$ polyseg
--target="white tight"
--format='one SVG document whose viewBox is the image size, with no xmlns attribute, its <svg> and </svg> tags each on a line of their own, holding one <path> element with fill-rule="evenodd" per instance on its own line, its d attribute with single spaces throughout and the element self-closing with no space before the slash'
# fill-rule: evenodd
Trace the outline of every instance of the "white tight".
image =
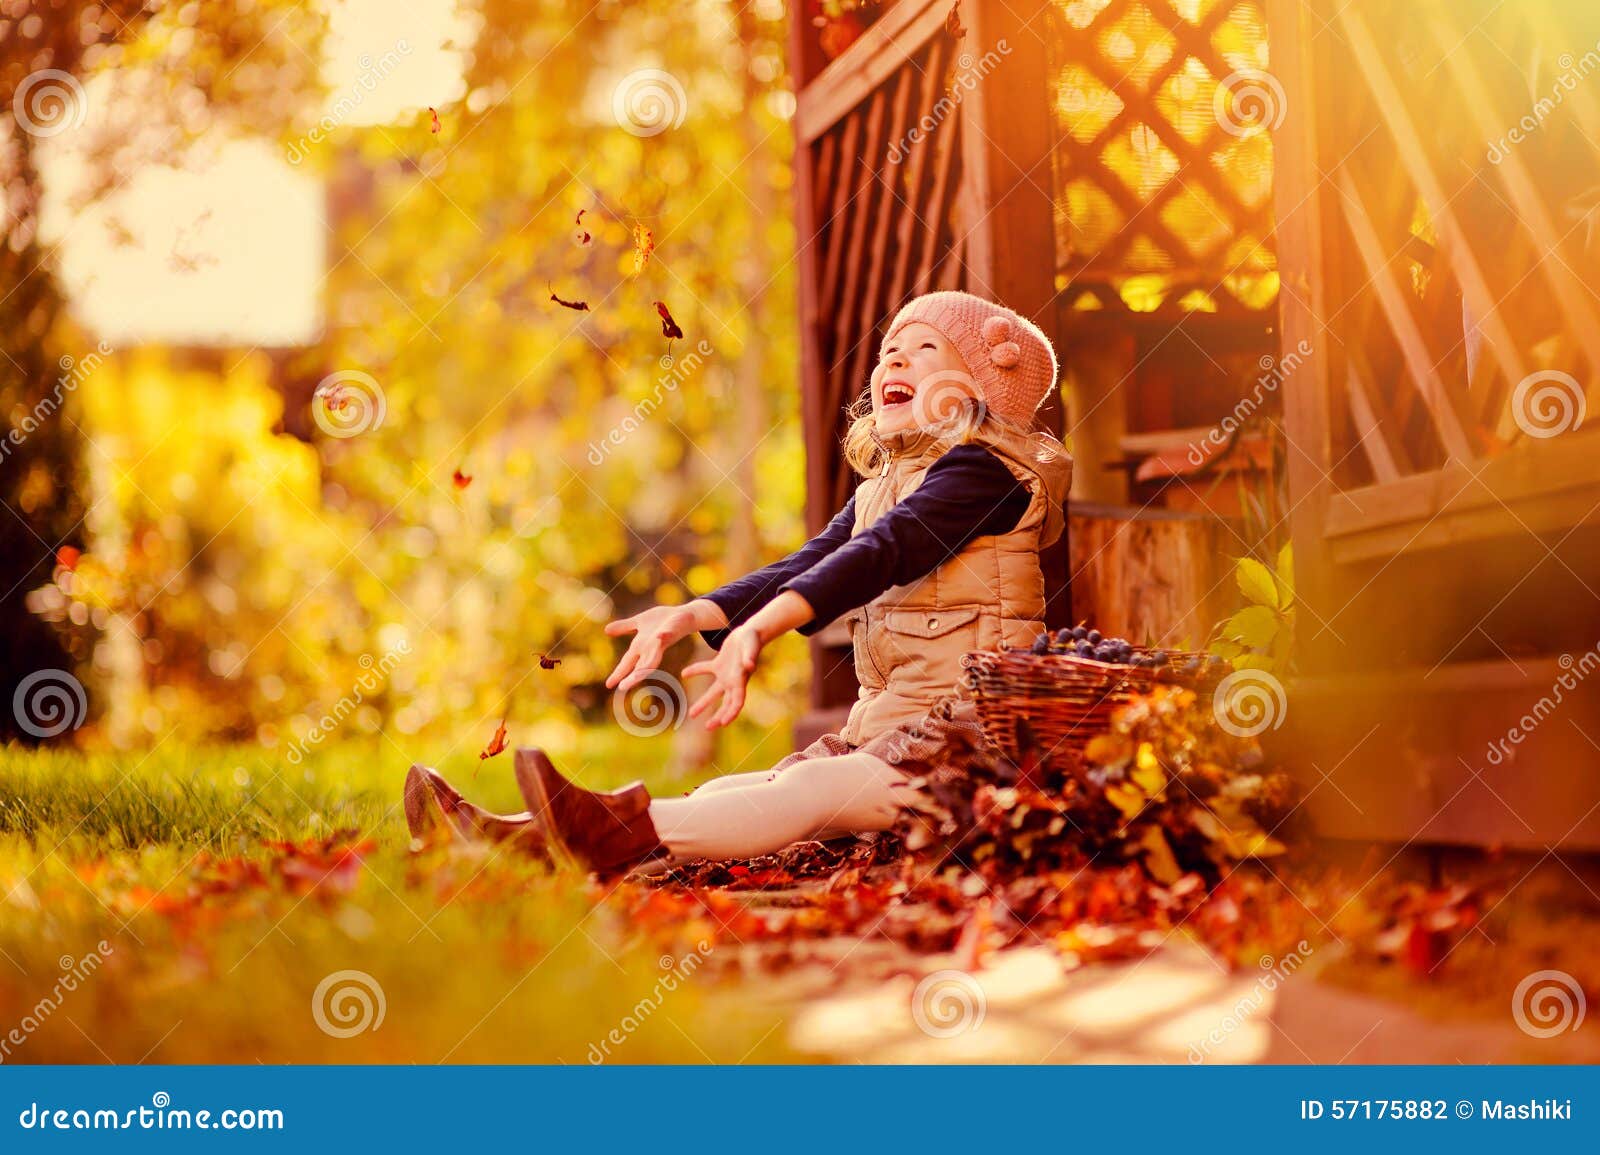
<svg viewBox="0 0 1600 1155">
<path fill-rule="evenodd" d="M 770 770 L 722 776 L 702 785 L 686 797 L 651 800 L 649 814 L 657 834 L 676 859 L 709 858 L 745 858 L 773 852 L 794 842 L 891 828 L 902 801 L 914 796 L 903 773 L 870 753 L 855 753 L 798 760 L 780 771 Z"/>
</svg>

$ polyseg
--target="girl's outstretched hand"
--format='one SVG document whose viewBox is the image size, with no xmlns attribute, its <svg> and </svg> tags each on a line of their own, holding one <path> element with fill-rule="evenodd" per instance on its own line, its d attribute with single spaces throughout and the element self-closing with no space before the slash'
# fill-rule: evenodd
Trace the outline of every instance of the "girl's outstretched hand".
<svg viewBox="0 0 1600 1155">
<path fill-rule="evenodd" d="M 688 716 L 697 717 L 720 698 L 722 704 L 705 723 L 708 730 L 729 724 L 738 716 L 745 702 L 746 684 L 756 665 L 762 646 L 759 635 L 746 624 L 735 628 L 725 638 L 721 647 L 713 658 L 692 663 L 683 668 L 685 678 L 701 673 L 710 673 L 715 680 L 703 696 L 690 707 Z"/>
<path fill-rule="evenodd" d="M 604 630 L 610 637 L 633 631 L 636 636 L 604 684 L 608 687 L 628 691 L 651 671 L 657 669 L 665 650 L 677 641 L 696 631 L 695 615 L 686 605 L 652 607 L 635 615 L 607 623 Z"/>
</svg>

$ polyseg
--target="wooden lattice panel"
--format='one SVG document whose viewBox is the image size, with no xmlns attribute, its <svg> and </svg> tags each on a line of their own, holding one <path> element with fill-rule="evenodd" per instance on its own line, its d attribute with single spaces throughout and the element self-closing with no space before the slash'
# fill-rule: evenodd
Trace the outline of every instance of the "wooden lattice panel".
<svg viewBox="0 0 1600 1155">
<path fill-rule="evenodd" d="M 1281 111 L 1281 97 L 1267 73 L 1267 38 L 1261 6 L 1249 0 L 1054 0 L 1049 40 L 1058 142 L 1056 155 L 1057 283 L 1073 309 L 1238 313 L 1262 310 L 1275 304 L 1278 286 L 1271 236 L 1272 146 L 1269 129 Z"/>
<path fill-rule="evenodd" d="M 811 213 L 814 229 L 812 256 L 816 270 L 816 313 L 818 361 L 823 370 L 820 388 L 807 392 L 817 418 L 840 426 L 842 410 L 864 389 L 877 353 L 877 335 L 899 305 L 917 293 L 965 287 L 963 245 L 952 223 L 962 180 L 962 116 L 939 108 L 959 45 L 938 33 L 928 39 L 806 147 L 813 170 Z M 813 476 L 825 477 L 829 489 L 821 506 L 837 510 L 849 496 L 851 473 L 840 465 L 836 437 L 829 439 L 825 450 L 832 455 Z M 937 122 L 933 131 L 913 131 L 926 117 Z"/>
<path fill-rule="evenodd" d="M 1600 93 L 1587 91 L 1600 75 L 1600 13 L 1551 0 L 1528 0 L 1511 14 L 1490 0 L 1402 8 L 1369 0 L 1329 5 L 1329 34 L 1316 38 L 1315 75 L 1340 78 L 1340 99 L 1319 109 L 1316 172 L 1295 177 L 1324 184 L 1324 262 L 1332 407 L 1328 414 L 1333 472 L 1342 489 L 1381 485 L 1455 465 L 1471 468 L 1518 443 L 1548 439 L 1565 411 L 1569 429 L 1600 371 L 1600 299 L 1592 287 L 1600 271 L 1594 223 L 1600 183 Z"/>
</svg>

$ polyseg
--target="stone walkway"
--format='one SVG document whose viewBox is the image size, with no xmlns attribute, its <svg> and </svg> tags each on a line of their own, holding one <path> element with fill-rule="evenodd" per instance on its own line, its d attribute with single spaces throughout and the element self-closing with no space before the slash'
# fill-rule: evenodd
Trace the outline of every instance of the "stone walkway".
<svg viewBox="0 0 1600 1155">
<path fill-rule="evenodd" d="M 1202 948 L 1185 940 L 1164 945 L 1142 960 L 1091 964 L 1067 971 L 1048 947 L 1028 947 L 992 954 L 975 974 L 939 966 L 954 959 L 922 958 L 923 980 L 904 974 L 883 978 L 854 977 L 841 983 L 826 950 L 781 981 L 774 995 L 793 1006 L 790 1042 L 799 1050 L 838 1061 L 913 1063 L 1477 1063 L 1600 1063 L 1600 1025 L 1590 1022 L 1552 1039 L 1535 1039 L 1516 1027 L 1508 1000 L 1504 1020 L 1442 1023 L 1397 1003 L 1333 988 L 1306 971 L 1267 978 L 1270 971 L 1229 973 Z M 873 969 L 865 944 L 838 944 L 836 952 L 854 976 Z"/>
</svg>

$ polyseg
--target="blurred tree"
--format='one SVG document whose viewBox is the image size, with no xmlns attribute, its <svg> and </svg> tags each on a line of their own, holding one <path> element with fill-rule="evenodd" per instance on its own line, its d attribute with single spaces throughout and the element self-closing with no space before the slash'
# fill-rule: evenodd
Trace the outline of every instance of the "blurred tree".
<svg viewBox="0 0 1600 1155">
<path fill-rule="evenodd" d="M 80 130 L 89 75 L 111 76 L 123 62 L 138 60 L 163 82 L 161 109 L 188 107 L 156 151 L 133 156 L 122 138 L 97 142 L 89 199 L 97 199 L 120 185 L 137 165 L 173 157 L 199 132 L 216 127 L 210 109 L 240 125 L 271 131 L 292 105 L 292 93 L 312 91 L 297 44 L 315 44 L 319 26 L 314 10 L 293 0 L 234 0 L 217 3 L 165 3 L 160 0 L 0 0 L 0 177 L 4 190 L 0 253 L 0 346 L 7 350 L 0 371 L 0 414 L 5 420 L 0 492 L 0 693 L 8 707 L 0 711 L 0 736 L 32 740 L 8 708 L 18 681 L 35 670 L 69 667 L 88 656 L 88 638 L 55 633 L 26 609 L 26 593 L 56 570 L 60 548 L 84 545 L 83 453 L 71 397 L 80 381 L 71 369 L 91 343 L 72 332 L 48 251 L 39 242 L 40 149 L 57 136 Z"/>
</svg>

